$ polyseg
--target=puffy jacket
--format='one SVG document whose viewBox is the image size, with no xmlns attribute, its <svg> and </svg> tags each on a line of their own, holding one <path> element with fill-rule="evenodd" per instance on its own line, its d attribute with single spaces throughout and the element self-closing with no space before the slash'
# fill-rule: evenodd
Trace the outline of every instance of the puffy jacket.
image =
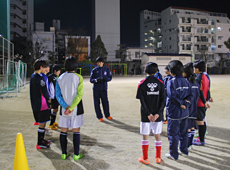
<svg viewBox="0 0 230 170">
<path fill-rule="evenodd" d="M 189 111 L 188 107 L 190 106 L 190 103 L 185 101 L 186 99 L 191 102 L 193 97 L 190 83 L 184 78 L 181 76 L 176 76 L 174 77 L 168 81 L 167 86 L 167 98 L 166 105 L 168 112 L 168 118 L 177 120 L 182 119 L 183 119 L 189 116 Z M 187 109 L 183 109 L 182 110 L 181 105 L 185 105 Z"/>
<path fill-rule="evenodd" d="M 108 86 L 107 87 L 107 82 L 111 81 L 112 79 L 112 75 L 110 71 L 107 67 L 98 67 L 98 66 L 94 68 L 91 72 L 90 78 L 90 82 L 94 84 L 93 87 L 94 90 L 107 90 Z"/>
</svg>

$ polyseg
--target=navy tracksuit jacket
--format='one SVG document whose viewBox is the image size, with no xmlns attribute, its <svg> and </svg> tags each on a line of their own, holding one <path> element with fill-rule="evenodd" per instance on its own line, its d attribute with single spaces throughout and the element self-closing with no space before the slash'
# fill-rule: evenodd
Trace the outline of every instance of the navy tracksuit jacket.
<svg viewBox="0 0 230 170">
<path fill-rule="evenodd" d="M 188 141 L 187 143 L 188 138 L 187 137 L 188 123 L 189 109 L 190 103 L 186 102 L 185 99 L 186 99 L 191 102 L 193 97 L 190 83 L 184 78 L 181 76 L 176 76 L 169 80 L 167 84 L 167 98 L 166 105 L 168 112 L 167 111 L 168 123 L 167 131 L 168 133 L 168 138 L 170 146 L 170 155 L 174 157 L 174 159 L 178 160 L 178 143 L 180 139 L 180 149 L 184 154 L 188 154 L 187 145 Z M 181 105 L 185 105 L 186 109 L 185 110 L 181 108 Z"/>
<path fill-rule="evenodd" d="M 103 118 L 103 116 L 100 107 L 100 99 L 101 99 L 104 112 L 104 114 L 106 118 L 110 116 L 109 107 L 109 103 L 107 93 L 107 89 L 108 87 L 107 82 L 111 81 L 112 79 L 112 75 L 110 71 L 107 67 L 100 67 L 96 66 L 91 72 L 90 78 L 90 82 L 94 84 L 93 86 L 93 90 L 94 104 L 96 114 L 98 119 Z"/>
</svg>

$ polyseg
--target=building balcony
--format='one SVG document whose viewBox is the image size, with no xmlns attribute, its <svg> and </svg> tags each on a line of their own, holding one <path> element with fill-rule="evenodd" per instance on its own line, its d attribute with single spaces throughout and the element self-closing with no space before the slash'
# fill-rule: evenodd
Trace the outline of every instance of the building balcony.
<svg viewBox="0 0 230 170">
<path fill-rule="evenodd" d="M 181 51 L 179 52 L 191 52 L 191 47 L 184 47 L 180 46 L 179 50 Z"/>
<path fill-rule="evenodd" d="M 11 7 L 12 6 L 16 6 L 21 9 L 23 9 L 23 6 L 21 1 L 19 0 L 10 0 Z"/>
<path fill-rule="evenodd" d="M 21 36 L 25 36 L 23 32 L 22 33 L 22 29 L 16 28 L 12 28 L 11 26 L 11 33 L 16 33 Z"/>
<path fill-rule="evenodd" d="M 182 42 L 191 42 L 192 40 L 192 38 L 190 37 L 182 37 L 184 38 L 180 37 L 179 41 Z"/>
<path fill-rule="evenodd" d="M 14 18 L 12 15 L 10 18 L 10 23 L 12 24 L 16 24 L 22 26 L 23 24 L 22 20 L 18 18 Z"/>
<path fill-rule="evenodd" d="M 11 15 L 16 15 L 20 18 L 21 18 L 22 20 L 23 16 L 22 10 L 17 9 L 19 8 L 13 9 L 11 6 L 10 12 L 11 10 Z"/>
</svg>

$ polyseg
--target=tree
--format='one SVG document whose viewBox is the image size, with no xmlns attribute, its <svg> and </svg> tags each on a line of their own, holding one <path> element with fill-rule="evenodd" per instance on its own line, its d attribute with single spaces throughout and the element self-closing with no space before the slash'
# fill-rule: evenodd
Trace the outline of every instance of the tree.
<svg viewBox="0 0 230 170">
<path fill-rule="evenodd" d="M 68 41 L 68 46 L 67 50 L 69 56 L 70 55 L 74 57 L 78 60 L 79 60 L 79 59 L 82 55 L 84 52 L 83 53 L 83 48 L 86 46 L 88 46 L 87 42 L 88 44 L 88 42 L 87 38 L 82 36 L 77 37 L 75 36 L 69 36 Z"/>
<path fill-rule="evenodd" d="M 227 49 L 228 48 L 230 52 L 230 39 L 229 37 L 227 41 L 224 41 L 224 43 Z"/>
<path fill-rule="evenodd" d="M 119 47 L 119 50 L 117 50 L 118 55 L 117 53 L 118 56 L 119 54 L 119 58 L 121 59 L 121 62 L 125 62 L 127 56 L 126 53 L 126 45 L 122 44 L 118 44 L 117 46 Z"/>
<path fill-rule="evenodd" d="M 201 48 L 198 50 L 201 55 L 203 62 L 204 60 L 206 65 L 207 63 L 207 59 L 208 53 L 207 55 L 208 49 L 208 47 L 204 47 L 202 48 Z"/>
<path fill-rule="evenodd" d="M 107 57 L 108 53 L 103 42 L 102 43 L 101 37 L 99 34 L 96 39 L 93 43 L 91 49 L 90 57 L 92 62 L 95 62 L 97 57 L 101 57 L 105 60 L 107 60 Z"/>
<path fill-rule="evenodd" d="M 50 62 L 52 65 L 56 63 L 54 62 L 57 61 L 57 56 L 56 52 L 54 52 L 48 51 L 48 58 Z"/>
<path fill-rule="evenodd" d="M 33 55 L 35 60 L 38 59 L 39 59 L 45 55 L 44 51 L 44 47 L 41 45 L 44 43 L 36 41 L 34 49 L 34 55 Z"/>
<path fill-rule="evenodd" d="M 67 30 L 69 36 L 67 42 L 67 56 L 71 55 L 77 59 L 77 61 L 81 61 L 87 58 L 88 56 L 88 52 L 84 50 L 87 48 L 88 48 L 88 40 L 85 35 L 87 35 L 87 34 L 84 28 L 80 28 L 76 31 L 75 31 L 71 28 Z"/>
</svg>

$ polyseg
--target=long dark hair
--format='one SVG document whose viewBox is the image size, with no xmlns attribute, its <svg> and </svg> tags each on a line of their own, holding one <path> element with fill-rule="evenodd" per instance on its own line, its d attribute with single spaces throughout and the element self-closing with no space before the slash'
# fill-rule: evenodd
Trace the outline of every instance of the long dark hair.
<svg viewBox="0 0 230 170">
<path fill-rule="evenodd" d="M 190 83 L 191 82 L 193 84 L 195 84 L 195 80 L 196 76 L 193 71 L 193 63 L 189 62 L 191 63 L 186 63 L 188 64 L 184 65 L 184 72 L 186 73 L 186 77 Z"/>
</svg>

